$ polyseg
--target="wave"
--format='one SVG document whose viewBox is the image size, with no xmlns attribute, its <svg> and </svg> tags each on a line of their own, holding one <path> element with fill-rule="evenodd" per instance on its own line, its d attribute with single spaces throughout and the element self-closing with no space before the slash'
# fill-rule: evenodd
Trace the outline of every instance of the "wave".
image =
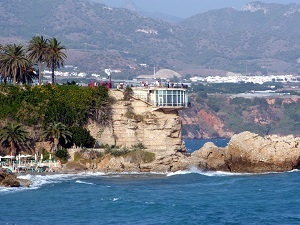
<svg viewBox="0 0 300 225">
<path fill-rule="evenodd" d="M 18 178 L 29 180 L 32 182 L 32 186 L 31 184 L 30 187 L 26 188 L 22 187 L 16 188 L 7 187 L 9 188 L 4 187 L 0 187 L 0 193 L 6 193 L 20 191 L 37 189 L 43 186 L 48 184 L 61 183 L 67 181 L 75 180 L 80 178 L 87 177 L 96 177 L 105 175 L 105 173 L 98 172 L 94 173 L 90 172 L 81 172 L 83 173 L 65 174 L 29 174 L 19 175 Z"/>
<path fill-rule="evenodd" d="M 73 174 L 27 174 L 18 176 L 18 178 L 26 179 L 32 181 L 32 185 L 27 188 L 22 187 L 18 188 L 12 188 L 0 187 L 0 193 L 9 193 L 19 191 L 23 191 L 36 189 L 40 188 L 45 185 L 50 184 L 61 183 L 63 182 L 75 180 L 76 183 L 91 185 L 96 185 L 88 182 L 81 181 L 80 178 L 104 176 L 110 178 L 115 178 L 122 177 L 122 175 L 161 175 L 169 177 L 174 176 L 184 175 L 191 174 L 199 174 L 205 176 L 211 177 L 234 176 L 242 176 L 259 175 L 254 173 L 235 173 L 219 171 L 203 171 L 196 167 L 193 167 L 188 170 L 184 170 L 175 172 L 158 173 L 152 172 L 154 173 L 141 173 L 135 172 L 117 173 L 89 172 L 85 172 Z M 269 174 L 282 173 L 286 172 L 267 172 L 265 173 L 260 173 L 260 175 Z M 287 171 L 286 173 L 300 172 L 299 168 L 291 171 Z"/>
<path fill-rule="evenodd" d="M 171 172 L 166 175 L 169 176 L 181 175 L 192 174 L 198 174 L 211 177 L 215 176 L 219 177 L 224 176 L 234 176 L 247 175 L 251 175 L 251 173 L 236 173 L 220 171 L 204 171 L 196 167 L 193 167 L 188 170 L 179 171 L 175 172 Z"/>
<path fill-rule="evenodd" d="M 180 171 L 167 173 L 167 176 L 183 175 L 192 174 L 198 174 L 211 177 L 216 176 L 216 177 L 227 176 L 242 176 L 261 175 L 270 174 L 283 173 L 287 173 L 300 172 L 300 170 L 299 169 L 295 169 L 290 171 L 282 172 L 272 172 L 254 173 L 236 173 L 220 171 L 204 171 L 196 167 L 193 167 L 188 170 L 184 170 Z"/>
<path fill-rule="evenodd" d="M 81 184 L 94 185 L 96 185 L 94 183 L 86 182 L 80 180 L 76 180 L 75 182 Z"/>
</svg>

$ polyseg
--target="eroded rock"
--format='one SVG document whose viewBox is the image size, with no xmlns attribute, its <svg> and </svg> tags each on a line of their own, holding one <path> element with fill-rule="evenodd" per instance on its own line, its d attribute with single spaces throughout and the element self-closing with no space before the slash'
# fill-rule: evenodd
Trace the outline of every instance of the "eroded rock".
<svg viewBox="0 0 300 225">
<path fill-rule="evenodd" d="M 276 172 L 289 171 L 300 167 L 300 139 L 292 136 L 279 137 L 275 135 L 271 136 L 262 137 L 256 134 L 249 132 L 243 132 L 232 136 L 231 140 L 226 148 L 219 148 L 210 143 L 205 145 L 199 150 L 193 153 L 192 156 L 193 161 L 196 162 L 201 169 L 210 170 L 217 170 L 233 172 L 247 172 L 251 173 L 268 172 Z"/>
<path fill-rule="evenodd" d="M 17 178 L 17 175 L 12 173 L 2 172 L 0 172 L 0 186 L 5 187 L 28 187 L 33 183 L 29 180 Z"/>
</svg>

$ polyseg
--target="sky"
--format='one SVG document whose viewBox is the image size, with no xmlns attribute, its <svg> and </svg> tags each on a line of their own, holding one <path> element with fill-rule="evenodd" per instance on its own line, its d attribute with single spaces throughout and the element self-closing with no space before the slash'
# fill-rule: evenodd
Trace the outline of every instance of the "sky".
<svg viewBox="0 0 300 225">
<path fill-rule="evenodd" d="M 112 6 L 117 7 L 121 7 L 126 2 L 130 2 L 130 1 L 134 2 L 136 6 L 144 11 L 151 12 L 158 12 L 167 14 L 179 17 L 185 18 L 201 13 L 214 9 L 226 8 L 230 7 L 239 10 L 247 3 L 255 1 L 247 0 L 94 0 L 94 1 L 103 3 Z M 300 4 L 300 0 L 261 0 L 261 2 L 270 3 L 278 3 L 283 4 L 296 3 Z"/>
</svg>

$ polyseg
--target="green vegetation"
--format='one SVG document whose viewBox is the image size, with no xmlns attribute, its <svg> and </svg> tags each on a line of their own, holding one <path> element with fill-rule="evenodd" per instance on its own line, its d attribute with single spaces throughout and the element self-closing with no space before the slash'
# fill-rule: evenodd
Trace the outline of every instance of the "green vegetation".
<svg viewBox="0 0 300 225">
<path fill-rule="evenodd" d="M 125 101 L 129 101 L 132 95 L 133 95 L 133 91 L 131 87 L 127 86 L 126 87 L 123 93 L 124 95 L 123 100 Z"/>
<path fill-rule="evenodd" d="M 51 150 L 53 151 L 57 151 L 59 147 L 59 142 L 60 140 L 66 142 L 64 143 L 68 143 L 72 136 L 72 132 L 68 131 L 66 126 L 60 122 L 56 122 L 58 123 L 52 123 L 48 124 L 42 134 L 44 138 L 50 140 L 52 144 L 52 146 Z"/>
<path fill-rule="evenodd" d="M 48 124 L 54 122 L 60 122 L 69 127 L 77 125 L 84 126 L 87 122 L 88 118 L 92 118 L 101 123 L 102 122 L 109 119 L 108 111 L 109 101 L 108 90 L 102 86 L 96 88 L 86 87 L 81 87 L 74 85 L 61 85 L 53 86 L 49 85 L 43 86 L 26 86 L 22 87 L 2 85 L 0 88 L 0 120 L 7 119 L 19 122 L 29 126 L 37 125 L 38 124 L 44 127 Z"/>
<path fill-rule="evenodd" d="M 212 137 L 217 138 L 219 134 L 216 129 L 215 123 L 223 123 L 222 128 L 218 127 L 217 129 L 221 129 L 224 131 L 230 131 L 235 133 L 239 133 L 246 130 L 257 133 L 261 135 L 272 134 L 278 134 L 285 135 L 290 134 L 299 135 L 300 127 L 300 100 L 280 98 L 276 96 L 269 99 L 261 97 L 246 98 L 238 97 L 233 98 L 232 94 L 248 92 L 253 90 L 260 91 L 267 89 L 269 84 L 262 85 L 249 83 L 245 83 L 241 84 L 215 84 L 205 85 L 201 84 L 192 86 L 194 91 L 190 96 L 193 103 L 193 107 L 196 111 L 203 110 L 208 113 L 209 117 L 205 118 L 199 118 L 198 124 L 184 125 L 183 130 L 183 135 L 195 132 L 205 133 Z M 194 117 L 193 110 L 189 112 L 186 112 L 188 117 Z M 211 121 L 216 119 L 216 122 Z"/>
<path fill-rule="evenodd" d="M 136 145 L 131 146 L 131 148 L 127 148 L 125 147 L 121 148 L 118 146 L 112 146 L 106 145 L 105 148 L 105 154 L 109 154 L 113 156 L 118 157 L 122 156 L 129 160 L 132 163 L 137 163 L 135 164 L 142 163 L 147 163 L 151 162 L 155 160 L 155 154 L 150 152 L 145 151 L 146 147 L 141 143 L 137 143 Z"/>
<path fill-rule="evenodd" d="M 62 51 L 66 49 L 56 38 L 44 39 L 43 36 L 35 36 L 30 40 L 26 52 L 23 45 L 19 44 L 8 44 L 0 47 L 0 75 L 1 81 L 3 80 L 5 84 L 8 82 L 15 84 L 28 84 L 32 83 L 35 78 L 39 77 L 39 84 L 41 85 L 41 78 L 43 63 L 47 64 L 47 67 L 51 69 L 52 73 L 52 84 L 55 85 L 55 77 L 54 73 L 56 69 L 64 65 L 64 61 L 67 57 L 65 53 Z M 34 69 L 32 67 L 36 62 L 39 66 L 38 74 L 34 73 Z"/>
<path fill-rule="evenodd" d="M 47 39 L 43 39 L 45 38 L 42 36 L 35 36 L 29 41 L 28 52 L 28 58 L 33 62 L 37 63 L 39 67 L 39 84 L 40 86 L 42 82 L 42 78 L 43 62 L 46 61 L 47 49 Z"/>
<path fill-rule="evenodd" d="M 35 130 L 37 137 L 31 137 L 32 141 L 36 141 L 41 140 L 43 135 L 53 143 L 52 150 L 57 150 L 59 145 L 64 147 L 67 139 L 72 146 L 74 142 L 77 146 L 90 147 L 94 145 L 94 140 L 87 131 L 83 128 L 87 123 L 90 118 L 103 125 L 109 123 L 111 116 L 109 96 L 108 91 L 104 86 L 96 87 L 80 87 L 76 85 L 62 85 L 28 86 L 0 85 L 0 121 L 10 121 L 16 123 L 20 123 L 20 126 L 26 126 Z M 5 127 L 0 130 L 6 130 Z M 74 132 L 74 137 L 72 138 Z"/>
<path fill-rule="evenodd" d="M 129 105 L 127 108 L 126 112 L 124 116 L 129 119 L 133 119 L 139 122 L 143 121 L 144 120 L 144 116 L 139 114 L 136 114 L 134 111 L 133 107 Z"/>
<path fill-rule="evenodd" d="M 55 156 L 59 158 L 65 162 L 65 160 L 66 162 L 69 156 L 67 149 L 63 149 L 65 148 L 61 149 L 55 152 Z"/>
<path fill-rule="evenodd" d="M 111 145 L 113 146 L 105 145 L 105 154 L 111 154 L 111 155 L 116 157 L 125 155 L 130 151 L 129 149 L 125 147 L 121 148 L 119 146 Z"/>
<path fill-rule="evenodd" d="M 90 148 L 94 147 L 95 143 L 96 140 L 92 137 L 89 131 L 85 128 L 78 126 L 74 126 L 69 129 L 72 134 L 71 143 L 76 145 L 77 146 L 81 147 Z"/>
<path fill-rule="evenodd" d="M 6 126 L 2 127 L 1 131 L 0 129 L 0 143 L 3 145 L 7 145 L 10 147 L 12 156 L 13 155 L 17 155 L 19 153 L 19 149 L 23 147 L 23 146 L 28 140 L 28 132 L 26 131 L 25 130 L 23 126 L 18 124 L 13 123 L 9 123 Z"/>
<path fill-rule="evenodd" d="M 126 154 L 126 158 L 132 163 L 138 164 L 141 163 L 149 163 L 154 161 L 155 159 L 155 153 L 148 152 L 143 150 L 134 150 Z"/>
</svg>

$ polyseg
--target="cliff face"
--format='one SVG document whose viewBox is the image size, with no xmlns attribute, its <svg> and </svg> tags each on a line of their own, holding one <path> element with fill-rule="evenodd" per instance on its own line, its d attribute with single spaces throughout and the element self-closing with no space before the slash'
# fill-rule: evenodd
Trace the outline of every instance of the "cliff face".
<svg viewBox="0 0 300 225">
<path fill-rule="evenodd" d="M 192 106 L 191 108 L 180 112 L 183 124 L 183 138 L 190 138 L 188 139 L 199 138 L 205 139 L 212 138 L 229 138 L 234 134 L 242 132 L 246 130 L 257 133 L 261 135 L 275 134 L 280 135 L 285 135 L 292 134 L 296 136 L 300 135 L 300 129 L 298 125 L 300 122 L 299 112 L 300 106 L 300 101 L 296 98 L 256 98 L 250 99 L 242 98 L 232 99 L 232 98 L 220 95 L 221 96 L 210 96 L 206 99 L 191 98 Z"/>
<path fill-rule="evenodd" d="M 225 125 L 223 121 L 219 117 L 208 110 L 203 109 L 199 109 L 193 108 L 195 109 L 192 109 L 187 112 L 182 112 L 181 114 L 182 122 L 184 126 L 184 133 L 183 137 L 189 139 L 199 138 L 202 139 L 207 139 L 215 137 L 224 137 L 229 138 L 235 133 L 225 128 Z"/>
<path fill-rule="evenodd" d="M 129 147 L 141 143 L 147 148 L 147 151 L 158 152 L 162 150 L 186 150 L 182 142 L 182 136 L 181 131 L 182 125 L 181 120 L 176 111 L 166 113 L 162 111 L 153 111 L 151 106 L 148 103 L 138 99 L 132 98 L 128 101 L 123 101 L 123 92 L 118 90 L 110 90 L 110 94 L 115 100 L 112 106 L 112 122 L 110 127 L 102 127 L 91 121 L 89 125 L 89 129 L 98 142 L 105 144 Z"/>
</svg>

